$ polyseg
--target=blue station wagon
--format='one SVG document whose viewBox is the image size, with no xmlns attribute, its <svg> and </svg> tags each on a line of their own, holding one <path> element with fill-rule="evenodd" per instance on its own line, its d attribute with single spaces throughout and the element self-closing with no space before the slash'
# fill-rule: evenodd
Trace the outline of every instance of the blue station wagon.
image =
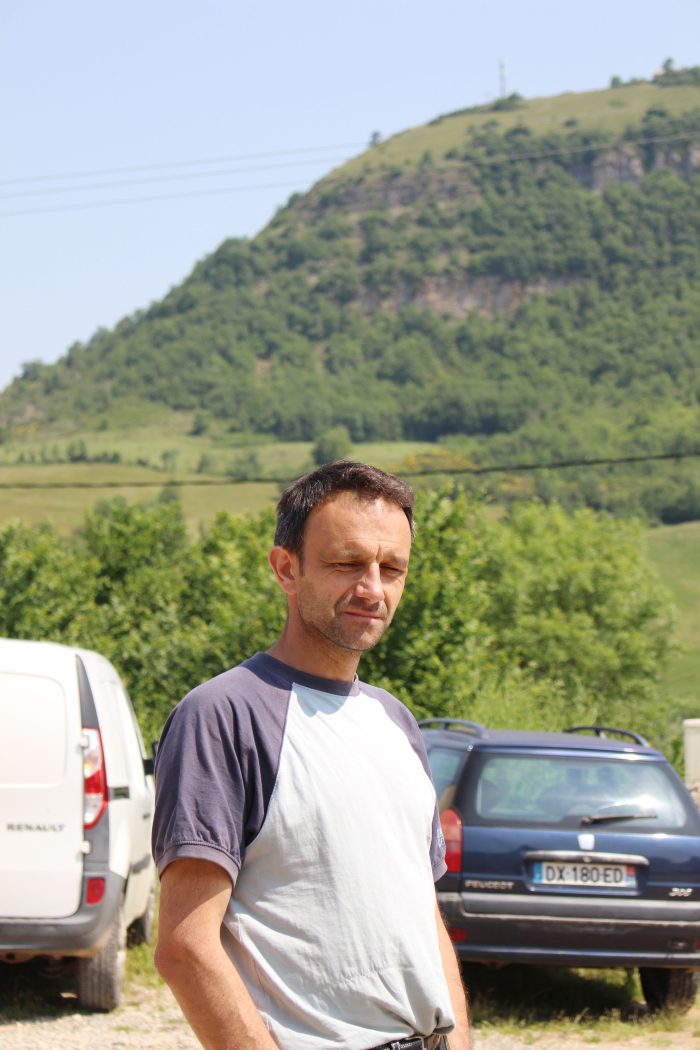
<svg viewBox="0 0 700 1050">
<path fill-rule="evenodd" d="M 650 1009 L 687 1010 L 694 1001 L 700 966 L 700 816 L 686 787 L 665 758 L 636 733 L 599 726 L 573 727 L 561 733 L 487 729 L 477 723 L 448 719 L 421 722 L 438 799 L 447 849 L 447 872 L 438 883 L 438 900 L 459 957 L 465 961 L 495 964 L 520 963 L 605 968 L 638 966 L 644 994 Z"/>
</svg>

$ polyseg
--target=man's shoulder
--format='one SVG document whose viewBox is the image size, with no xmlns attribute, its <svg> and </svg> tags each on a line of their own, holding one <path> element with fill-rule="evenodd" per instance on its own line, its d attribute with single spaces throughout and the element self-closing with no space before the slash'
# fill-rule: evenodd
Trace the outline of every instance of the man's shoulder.
<svg viewBox="0 0 700 1050">
<path fill-rule="evenodd" d="M 366 696 L 372 697 L 383 707 L 385 715 L 392 721 L 394 725 L 404 733 L 410 745 L 419 758 L 426 772 L 430 776 L 425 744 L 423 735 L 415 717 L 408 707 L 391 693 L 384 689 L 360 681 L 360 690 Z"/>
<path fill-rule="evenodd" d="M 401 700 L 385 689 L 360 681 L 359 685 L 362 693 L 375 699 L 382 705 L 387 715 L 395 721 L 406 731 L 411 733 L 419 731 L 415 718 L 408 707 Z"/>
<path fill-rule="evenodd" d="M 407 710 L 406 706 L 393 694 L 384 688 L 373 685 L 363 680 L 359 680 L 358 684 L 361 691 L 366 695 L 371 696 L 388 704 L 394 706 Z"/>
<path fill-rule="evenodd" d="M 280 699 L 289 694 L 290 683 L 263 653 L 257 653 L 248 659 L 197 685 L 184 696 L 177 706 L 183 714 L 197 710 L 200 715 L 221 712 L 241 713 L 245 711 L 262 711 L 271 702 L 278 706 Z"/>
</svg>

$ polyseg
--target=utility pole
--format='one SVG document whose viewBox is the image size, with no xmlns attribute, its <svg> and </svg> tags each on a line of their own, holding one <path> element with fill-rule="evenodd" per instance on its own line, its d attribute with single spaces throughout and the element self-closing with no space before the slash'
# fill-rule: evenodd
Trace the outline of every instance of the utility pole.
<svg viewBox="0 0 700 1050">
<path fill-rule="evenodd" d="M 499 98 L 505 98 L 507 93 L 506 78 L 506 67 L 505 62 L 502 58 L 499 62 Z"/>
</svg>

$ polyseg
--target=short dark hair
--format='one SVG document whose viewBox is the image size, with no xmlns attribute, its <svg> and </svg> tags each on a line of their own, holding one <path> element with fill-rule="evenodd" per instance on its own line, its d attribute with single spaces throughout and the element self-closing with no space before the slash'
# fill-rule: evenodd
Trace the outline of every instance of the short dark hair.
<svg viewBox="0 0 700 1050">
<path fill-rule="evenodd" d="M 283 547 L 299 555 L 302 551 L 306 522 L 311 512 L 339 492 L 352 492 L 362 499 L 380 499 L 396 504 L 405 513 L 413 538 L 414 533 L 413 510 L 414 495 L 412 489 L 397 477 L 370 465 L 350 460 L 338 460 L 326 464 L 296 480 L 283 493 L 277 505 L 277 523 L 274 540 L 275 545 Z"/>
</svg>

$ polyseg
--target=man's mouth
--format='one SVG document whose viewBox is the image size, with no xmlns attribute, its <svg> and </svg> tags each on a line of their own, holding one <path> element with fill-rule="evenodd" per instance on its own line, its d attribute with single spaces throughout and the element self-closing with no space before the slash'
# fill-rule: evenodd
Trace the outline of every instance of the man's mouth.
<svg viewBox="0 0 700 1050">
<path fill-rule="evenodd" d="M 384 620 L 385 618 L 384 614 L 367 610 L 352 608 L 347 608 L 341 611 L 346 614 L 360 619 L 375 620 Z"/>
</svg>

